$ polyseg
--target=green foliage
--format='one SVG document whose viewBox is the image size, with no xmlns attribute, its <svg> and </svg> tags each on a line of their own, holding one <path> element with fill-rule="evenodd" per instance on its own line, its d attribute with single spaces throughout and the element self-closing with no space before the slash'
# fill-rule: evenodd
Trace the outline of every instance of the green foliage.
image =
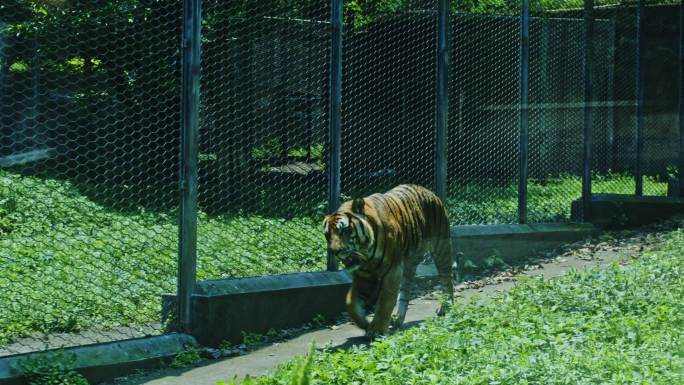
<svg viewBox="0 0 684 385">
<path fill-rule="evenodd" d="M 242 331 L 241 333 L 244 345 L 248 346 L 260 344 L 266 340 L 266 336 L 256 333 L 250 333 Z"/>
<path fill-rule="evenodd" d="M 400 12 L 400 11 L 407 10 L 410 4 L 405 0 L 348 0 L 344 2 L 345 22 L 359 28 Z"/>
<path fill-rule="evenodd" d="M 252 148 L 251 155 L 254 160 L 265 160 L 276 159 L 281 156 L 281 145 L 279 139 L 271 138 L 262 145 Z M 319 144 L 312 144 L 311 149 L 311 160 L 322 164 L 323 160 L 323 154 L 324 148 L 323 144 L 317 143 Z M 296 147 L 294 148 L 289 148 L 287 152 L 287 157 L 304 159 L 307 154 L 307 147 Z"/>
<path fill-rule="evenodd" d="M 489 268 L 499 268 L 507 265 L 505 261 L 499 257 L 495 255 L 487 257 L 483 260 L 483 263 L 484 267 Z"/>
<path fill-rule="evenodd" d="M 323 156 L 324 148 L 323 144 L 313 144 L 311 147 L 311 159 L 321 162 L 323 161 Z M 307 148 L 297 148 L 293 149 L 289 149 L 288 156 L 298 158 L 304 158 L 307 153 Z"/>
<path fill-rule="evenodd" d="M 194 366 L 202 360 L 199 349 L 193 346 L 191 346 L 183 350 L 178 352 L 169 366 L 176 368 L 185 368 Z"/>
<path fill-rule="evenodd" d="M 520 2 L 515 0 L 490 0 L 486 1 L 478 0 L 466 0 L 462 1 L 451 3 L 452 11 L 471 14 L 496 15 L 511 15 L 519 13 L 520 9 Z"/>
<path fill-rule="evenodd" d="M 117 36 L 125 36 L 142 32 L 150 35 L 136 41 L 129 41 L 127 52 L 136 51 L 156 32 L 160 32 L 157 24 L 160 18 L 180 15 L 181 8 L 176 2 L 125 0 L 114 2 L 98 2 L 79 0 L 46 1 L 40 2 L 15 0 L 4 10 L 12 16 L 22 16 L 19 21 L 6 27 L 0 33 L 48 36 L 56 33 L 60 36 L 98 36 L 98 45 L 94 46 L 86 39 L 69 40 L 73 49 L 63 50 L 45 46 L 53 67 L 67 69 L 66 63 L 73 57 L 54 55 L 58 51 L 63 51 L 63 55 L 75 55 L 78 59 L 98 57 L 97 52 L 116 52 Z M 224 4 L 219 12 L 207 14 L 204 21 L 204 28 L 210 32 L 228 18 L 276 16 L 287 17 L 306 17 L 311 12 L 317 17 L 322 17 L 319 0 L 267 0 L 256 5 L 247 1 L 235 1 Z M 434 8 L 434 4 L 430 2 L 418 3 L 407 0 L 344 0 L 345 23 L 359 28 L 408 11 Z M 491 15 L 512 15 L 520 12 L 520 0 L 464 0 L 450 3 L 454 12 Z M 533 12 L 578 9 L 582 8 L 583 0 L 532 0 L 529 7 Z M 162 66 L 163 58 L 150 53 L 145 66 Z M 625 4 L 623 0 L 595 0 L 596 7 Z M 111 61 L 117 57 L 100 57 L 102 71 L 111 71 Z M 117 62 L 126 72 L 133 69 L 134 60 L 127 63 Z M 674 4 L 675 0 L 659 0 L 656 4 Z M 17 58 L 17 62 L 24 62 L 31 58 Z M 79 72 L 85 70 L 81 65 Z"/>
<path fill-rule="evenodd" d="M 312 341 L 308 354 L 304 360 L 300 360 L 295 366 L 290 375 L 289 385 L 309 385 L 311 382 L 311 372 L 316 352 L 315 341 Z"/>
<path fill-rule="evenodd" d="M 80 374 L 70 369 L 76 358 L 72 355 L 67 355 L 62 352 L 57 352 L 42 356 L 28 357 L 21 362 L 21 366 L 30 385 L 89 385 L 88 381 Z"/>
<path fill-rule="evenodd" d="M 548 280 L 538 277 L 522 280 L 514 289 L 486 304 L 474 301 L 464 304 L 455 304 L 447 315 L 374 343 L 369 347 L 358 347 L 345 351 L 321 353 L 316 356 L 310 370 L 311 384 L 541 384 L 668 384 L 681 383 L 681 375 L 684 371 L 684 340 L 682 336 L 684 292 L 684 231 L 680 230 L 670 234 L 657 250 L 648 253 L 628 267 L 613 266 L 568 274 L 557 279 Z M 296 360 L 280 367 L 274 375 L 259 379 L 257 383 L 263 385 L 288 385 L 300 361 Z"/>
<path fill-rule="evenodd" d="M 0 190 L 0 237 L 7 235 L 11 232 L 14 227 L 14 223 L 17 219 L 18 215 L 16 209 L 17 204 L 15 199 L 13 195 L 7 188 Z"/>
<path fill-rule="evenodd" d="M 26 72 L 30 69 L 29 65 L 22 61 L 16 61 L 9 66 L 9 71 L 18 73 L 22 72 Z"/>
<path fill-rule="evenodd" d="M 517 222 L 518 198 L 518 188 L 517 183 L 501 186 L 486 184 L 469 183 L 465 184 L 453 183 L 449 188 L 446 204 L 452 224 L 474 224 L 485 223 L 492 224 Z M 563 175 L 541 181 L 532 179 L 528 183 L 528 219 L 529 223 L 538 222 L 550 222 L 565 221 L 570 219 L 571 201 L 581 198 L 581 177 L 572 175 Z M 609 172 L 605 174 L 596 174 L 592 176 L 592 193 L 633 194 L 635 190 L 634 176 Z M 647 175 L 644 179 L 644 191 L 649 195 L 659 195 L 663 196 L 667 194 L 667 182 Z"/>
<path fill-rule="evenodd" d="M 234 348 L 233 344 L 229 341 L 227 340 L 223 340 L 225 341 L 222 341 L 218 348 L 220 350 L 230 350 Z"/>
<path fill-rule="evenodd" d="M 266 159 L 273 158 L 277 157 L 280 152 L 280 142 L 276 138 L 271 138 L 263 144 L 252 149 L 252 157 L 257 160 L 262 159 Z"/>
<path fill-rule="evenodd" d="M 451 11 L 471 14 L 490 15 L 519 15 L 521 8 L 521 0 L 464 0 L 456 2 L 451 2 Z M 573 10 L 580 12 L 583 8 L 584 4 L 584 0 L 530 0 L 529 6 L 531 14 L 546 12 L 553 12 Z M 634 5 L 634 2 L 622 0 L 594 0 L 594 7 L 612 7 Z M 650 4 L 677 4 L 676 0 L 658 0 Z"/>
<path fill-rule="evenodd" d="M 90 200 L 69 182 L 23 176 L 0 170 L 0 260 L 3 267 L 0 271 L 0 287 L 12 287 L 0 293 L 0 345 L 33 332 L 73 332 L 96 326 L 104 328 L 126 325 L 147 324 L 158 320 L 161 309 L 160 294 L 175 291 L 178 228 L 176 211 L 153 213 L 141 209 L 130 213 L 111 210 Z M 325 265 L 325 241 L 320 230 L 320 217 L 309 217 L 285 219 L 260 216 L 227 215 L 210 217 L 200 213 L 198 279 L 271 274 L 285 272 L 323 270 Z"/>
<path fill-rule="evenodd" d="M 462 264 L 461 270 L 464 272 L 469 272 L 480 271 L 484 269 L 496 269 L 507 266 L 506 262 L 498 256 L 494 255 L 493 256 L 489 256 L 483 259 L 479 265 L 470 259 L 466 259 L 461 262 Z"/>
<path fill-rule="evenodd" d="M 478 266 L 470 259 L 465 259 L 467 260 L 463 261 L 463 266 L 461 269 L 465 272 L 471 272 L 477 270 L 478 270 Z"/>
<path fill-rule="evenodd" d="M 306 357 L 298 357 L 292 361 L 287 369 L 281 370 L 280 383 L 290 385 L 311 385 L 311 375 L 313 368 L 314 360 L 316 356 L 316 346 L 315 341 L 312 341 L 309 351 Z M 260 380 L 256 380 L 248 376 L 240 383 L 244 385 L 255 385 L 262 382 Z M 237 375 L 229 382 L 221 381 L 217 382 L 217 385 L 236 385 L 237 381 Z"/>
<path fill-rule="evenodd" d="M 321 327 L 325 325 L 326 323 L 326 317 L 321 314 L 316 314 L 312 321 L 312 324 L 316 327 Z"/>
<path fill-rule="evenodd" d="M 178 226 L 176 211 L 149 212 L 141 208 L 131 212 L 116 211 L 94 202 L 69 182 L 25 176 L 0 170 L 0 257 L 3 267 L 0 271 L 0 287 L 13 287 L 0 293 L 0 345 L 33 332 L 73 332 L 97 326 L 105 328 L 157 322 L 161 309 L 159 294 L 175 291 Z M 269 215 L 241 214 L 211 216 L 199 213 L 198 280 L 290 272 L 323 270 L 325 266 L 325 241 L 320 228 L 320 221 L 327 207 L 324 200 L 317 206 L 310 203 L 289 201 L 284 206 L 274 205 L 272 197 L 264 196 L 264 205 L 278 209 Z M 452 185 L 447 203 L 452 223 L 497 223 L 515 220 L 517 193 L 516 187 L 493 187 L 471 184 L 463 186 Z M 568 217 L 571 200 L 579 197 L 580 178 L 568 176 L 540 183 L 530 182 L 530 221 Z M 633 192 L 633 177 L 611 174 L 594 178 L 594 191 Z M 645 185 L 646 192 L 665 193 L 666 184 L 647 179 Z"/>
<path fill-rule="evenodd" d="M 346 0 L 344 4 L 345 14 L 345 22 L 358 28 L 369 25 L 389 17 L 398 15 L 407 11 L 425 9 L 433 9 L 435 2 L 418 3 L 405 0 Z M 518 15 L 521 10 L 521 0 L 462 0 L 450 2 L 451 11 L 465 14 L 486 15 Z M 581 10 L 583 6 L 583 0 L 530 0 L 530 12 L 535 13 L 574 10 Z M 622 0 L 594 0 L 595 7 L 616 6 L 631 4 Z M 660 4 L 677 4 L 675 0 L 660 0 L 653 3 Z"/>
<path fill-rule="evenodd" d="M 678 176 L 678 167 L 675 165 L 674 165 L 671 164 L 666 167 L 666 172 L 669 178 L 674 178 Z"/>
<path fill-rule="evenodd" d="M 290 330 L 286 329 L 277 330 L 271 327 L 265 334 L 262 334 L 242 331 L 241 333 L 243 346 L 249 349 L 266 343 L 270 343 L 282 341 L 291 337 L 292 335 Z M 225 341 L 222 345 L 222 349 L 230 349 L 231 346 L 229 342 Z"/>
</svg>

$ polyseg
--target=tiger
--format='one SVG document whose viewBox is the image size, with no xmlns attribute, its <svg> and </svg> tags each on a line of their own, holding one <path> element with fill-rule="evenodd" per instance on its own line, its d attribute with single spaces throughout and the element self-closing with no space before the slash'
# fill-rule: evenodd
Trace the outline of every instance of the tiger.
<svg viewBox="0 0 684 385">
<path fill-rule="evenodd" d="M 342 203 L 335 212 L 324 217 L 323 226 L 329 255 L 340 261 L 351 274 L 352 281 L 345 300 L 346 308 L 354 324 L 365 331 L 365 337 L 372 339 L 388 333 L 390 325 L 396 331 L 404 322 L 418 265 L 427 252 L 431 254 L 436 266 L 440 283 L 446 300 L 441 302 L 436 314 L 444 315 L 453 298 L 453 270 L 454 260 L 451 248 L 449 220 L 445 206 L 440 198 L 428 189 L 414 184 L 401 184 L 384 193 L 378 193 L 365 197 L 359 197 Z M 366 314 L 374 308 L 376 313 L 370 323 Z M 392 313 L 398 299 L 399 305 L 394 320 Z"/>
</svg>

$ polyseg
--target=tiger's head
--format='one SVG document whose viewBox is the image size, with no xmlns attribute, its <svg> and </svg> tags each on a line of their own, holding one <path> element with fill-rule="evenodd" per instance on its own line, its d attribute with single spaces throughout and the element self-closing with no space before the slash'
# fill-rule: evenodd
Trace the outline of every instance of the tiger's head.
<svg viewBox="0 0 684 385">
<path fill-rule="evenodd" d="M 371 261 L 374 257 L 372 253 L 374 246 L 375 236 L 372 228 L 367 220 L 365 212 L 365 202 L 363 198 L 357 198 L 352 201 L 343 203 L 335 213 L 325 216 L 323 223 L 323 228 L 327 242 L 328 249 L 328 253 L 344 264 L 346 268 L 352 271 Z"/>
</svg>

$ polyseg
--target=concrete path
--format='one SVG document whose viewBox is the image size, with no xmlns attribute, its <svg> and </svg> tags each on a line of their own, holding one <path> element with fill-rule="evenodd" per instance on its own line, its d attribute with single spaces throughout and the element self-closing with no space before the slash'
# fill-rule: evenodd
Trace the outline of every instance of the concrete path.
<svg viewBox="0 0 684 385">
<path fill-rule="evenodd" d="M 210 361 L 198 367 L 182 369 L 164 369 L 149 373 L 139 374 L 119 379 L 108 384 L 117 385 L 214 385 L 221 380 L 229 380 L 237 374 L 241 380 L 246 375 L 253 377 L 259 376 L 298 355 L 306 354 L 312 340 L 316 340 L 317 346 L 329 345 L 336 348 L 346 348 L 356 344 L 364 344 L 363 331 L 348 323 L 329 329 L 313 331 L 284 342 L 271 345 L 242 356 Z M 557 257 L 550 257 L 544 262 L 527 265 L 517 273 L 504 273 L 467 284 L 460 293 L 460 298 L 464 300 L 476 295 L 485 299 L 489 296 L 506 291 L 515 285 L 515 274 L 532 276 L 541 275 L 547 278 L 559 276 L 573 269 L 579 270 L 594 266 L 603 266 L 616 261 L 625 263 L 640 253 L 644 239 L 640 237 L 633 242 L 616 241 L 617 243 L 606 243 L 604 248 L 590 245 L 579 245 L 574 250 Z M 436 301 L 424 298 L 411 301 L 405 327 L 411 327 L 434 315 L 437 305 Z"/>
</svg>

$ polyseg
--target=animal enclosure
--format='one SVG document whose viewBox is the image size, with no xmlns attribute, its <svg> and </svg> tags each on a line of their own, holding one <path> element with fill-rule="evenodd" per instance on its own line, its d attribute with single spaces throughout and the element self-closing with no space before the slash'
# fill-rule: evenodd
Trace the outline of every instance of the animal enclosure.
<svg viewBox="0 0 684 385">
<path fill-rule="evenodd" d="M 161 322 L 161 295 L 179 290 L 179 296 L 191 294 L 193 282 L 201 280 L 324 270 L 328 267 L 321 217 L 349 197 L 385 191 L 399 183 L 419 183 L 443 195 L 452 224 L 571 222 L 571 202 L 596 193 L 667 195 L 669 181 L 680 177 L 680 23 L 677 4 L 602 0 L 586 7 L 581 1 L 540 1 L 523 8 L 524 1 L 446 2 L 396 0 L 340 3 L 336 0 L 260 1 L 186 0 L 184 7 L 171 0 L 44 1 L 7 0 L 0 5 L 0 266 L 0 356 L 164 333 L 176 329 Z"/>
</svg>

